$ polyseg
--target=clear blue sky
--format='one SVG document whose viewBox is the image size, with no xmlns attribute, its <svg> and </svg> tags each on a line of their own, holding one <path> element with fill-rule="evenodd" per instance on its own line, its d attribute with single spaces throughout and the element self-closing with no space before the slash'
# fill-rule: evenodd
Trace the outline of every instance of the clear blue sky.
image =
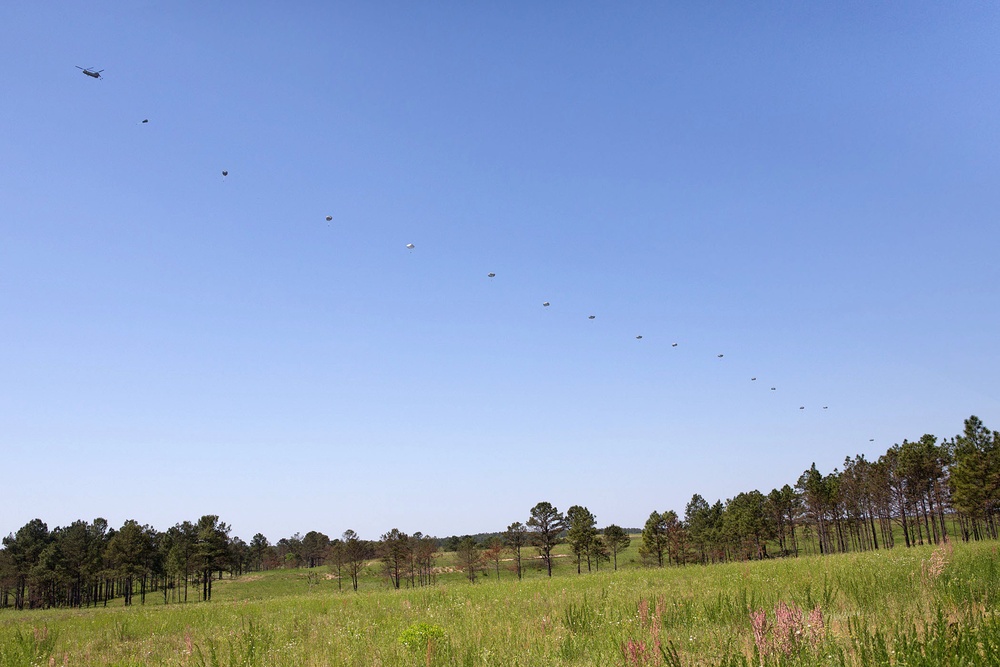
<svg viewBox="0 0 1000 667">
<path fill-rule="evenodd" d="M 246 540 L 259 530 L 272 540 L 311 529 L 374 538 L 391 528 L 442 535 L 503 529 L 540 501 L 588 506 L 602 524 L 641 525 L 651 510 L 682 509 L 694 492 L 713 500 L 793 482 L 814 461 L 826 473 L 854 453 L 875 457 L 903 438 L 955 435 L 971 413 L 1000 429 L 1000 261 L 1000 39 L 1000 6 L 990 3 L 427 3 L 67 3 L 0 3 L 0 451 L 4 476 L 0 534 L 39 516 L 52 527 L 81 518 L 136 519 L 160 527 L 216 513 Z M 104 69 L 104 80 L 86 78 L 75 66 Z"/>
</svg>

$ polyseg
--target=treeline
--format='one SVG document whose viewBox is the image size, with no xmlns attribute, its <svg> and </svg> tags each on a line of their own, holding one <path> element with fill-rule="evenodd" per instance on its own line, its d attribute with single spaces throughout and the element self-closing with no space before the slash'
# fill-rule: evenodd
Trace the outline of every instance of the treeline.
<svg viewBox="0 0 1000 667">
<path fill-rule="evenodd" d="M 596 518 L 585 506 L 575 505 L 563 513 L 546 501 L 533 506 L 525 523 L 516 520 L 502 533 L 439 539 L 392 529 L 375 541 L 363 540 L 351 529 L 335 540 L 317 530 L 272 542 L 258 532 L 249 543 L 230 535 L 230 527 L 213 514 L 193 522 L 185 521 L 161 532 L 130 519 L 116 531 L 102 518 L 50 529 L 37 518 L 3 539 L 0 554 L 0 607 L 29 608 L 105 605 L 116 598 L 131 606 L 136 595 L 143 604 L 148 594 L 161 595 L 164 603 L 188 602 L 190 587 L 194 597 L 210 601 L 213 579 L 267 569 L 327 566 L 335 572 L 339 586 L 358 589 L 360 577 L 374 571 L 393 587 L 433 585 L 439 569 L 434 566 L 435 552 L 442 546 L 454 551 L 457 564 L 471 581 L 493 569 L 499 578 L 503 561 L 520 578 L 529 557 L 551 576 L 555 547 L 567 542 L 578 572 L 600 568 L 603 562 L 617 569 L 619 555 L 631 547 L 630 531 L 613 524 L 598 530 Z M 1000 502 L 1000 433 L 988 430 L 976 416 L 965 420 L 963 433 L 942 441 L 931 434 L 895 445 L 873 462 L 861 455 L 846 458 L 842 468 L 823 475 L 814 464 L 795 481 L 765 495 L 756 489 L 712 504 L 696 493 L 680 515 L 673 510 L 652 512 L 641 533 L 638 550 L 642 563 L 657 566 L 754 559 L 814 552 L 822 554 L 937 543 L 954 536 L 964 540 L 997 539 Z"/>
<path fill-rule="evenodd" d="M 988 429 L 975 415 L 965 420 L 963 433 L 943 441 L 932 435 L 894 445 L 873 462 L 861 455 L 846 458 L 842 467 L 824 475 L 813 465 L 794 482 L 766 494 L 753 490 L 711 505 L 697 493 L 685 507 L 683 518 L 673 511 L 651 513 L 642 532 L 641 553 L 646 562 L 682 564 L 765 558 L 774 555 L 793 555 L 813 551 L 823 554 L 895 547 L 900 540 L 905 546 L 939 542 L 949 539 L 949 525 L 961 540 L 997 539 L 1000 502 L 1000 433 Z"/>
</svg>

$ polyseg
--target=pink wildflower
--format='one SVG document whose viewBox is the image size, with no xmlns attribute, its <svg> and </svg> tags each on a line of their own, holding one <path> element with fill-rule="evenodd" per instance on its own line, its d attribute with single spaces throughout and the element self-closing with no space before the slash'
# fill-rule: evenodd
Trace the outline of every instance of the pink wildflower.
<svg viewBox="0 0 1000 667">
<path fill-rule="evenodd" d="M 765 611 L 762 609 L 750 611 L 750 618 L 754 636 L 755 643 L 763 665 L 763 658 L 768 652 L 767 637 L 768 627 L 768 623 Z"/>
<path fill-rule="evenodd" d="M 814 647 L 819 645 L 823 635 L 824 629 L 824 621 L 822 611 L 818 604 L 809 614 L 808 620 L 810 635 L 810 641 Z"/>
</svg>

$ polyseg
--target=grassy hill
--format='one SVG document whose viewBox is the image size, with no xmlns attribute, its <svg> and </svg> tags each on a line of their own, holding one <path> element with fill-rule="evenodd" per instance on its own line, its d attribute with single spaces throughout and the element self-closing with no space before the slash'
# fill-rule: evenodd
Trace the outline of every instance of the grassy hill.
<svg viewBox="0 0 1000 667">
<path fill-rule="evenodd" d="M 996 543 L 977 543 L 805 558 L 661 569 L 632 568 L 577 575 L 571 558 L 561 558 L 553 579 L 532 570 L 520 583 L 509 571 L 470 582 L 442 554 L 435 585 L 391 591 L 371 576 L 359 594 L 339 585 L 327 568 L 269 571 L 218 581 L 212 603 L 164 604 L 152 595 L 144 606 L 0 613 L 0 665 L 462 665 L 989 665 L 1000 656 L 1000 570 Z"/>
</svg>

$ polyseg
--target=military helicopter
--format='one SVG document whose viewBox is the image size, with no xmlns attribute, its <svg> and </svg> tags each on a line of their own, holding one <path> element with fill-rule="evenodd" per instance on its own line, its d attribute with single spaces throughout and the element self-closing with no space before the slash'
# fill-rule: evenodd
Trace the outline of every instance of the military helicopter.
<svg viewBox="0 0 1000 667">
<path fill-rule="evenodd" d="M 91 68 L 84 68 L 76 66 L 78 70 L 79 68 L 86 75 L 93 78 L 98 79 L 102 79 L 101 73 L 104 70 L 95 70 Z"/>
</svg>

